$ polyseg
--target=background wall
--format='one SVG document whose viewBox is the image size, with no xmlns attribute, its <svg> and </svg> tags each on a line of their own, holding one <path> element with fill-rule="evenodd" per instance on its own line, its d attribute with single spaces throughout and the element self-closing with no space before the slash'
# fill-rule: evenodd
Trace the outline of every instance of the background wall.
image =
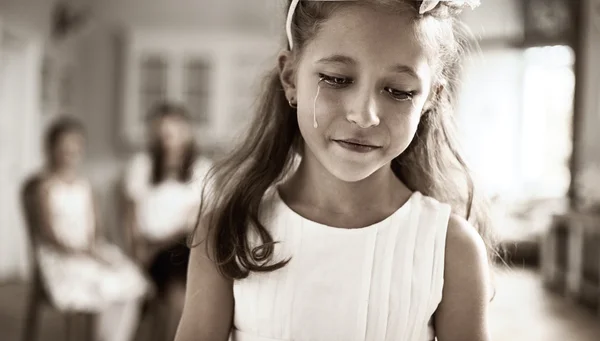
<svg viewBox="0 0 600 341">
<path fill-rule="evenodd" d="M 583 28 L 580 43 L 581 44 L 579 57 L 582 64 L 577 75 L 581 86 L 580 121 L 578 125 L 580 129 L 576 147 L 577 153 L 578 168 L 583 169 L 589 166 L 595 165 L 600 166 L 600 134 L 598 134 L 598 127 L 600 127 L 600 62 L 600 18 L 600 0 L 583 0 L 584 5 L 582 9 L 582 20 Z"/>
</svg>

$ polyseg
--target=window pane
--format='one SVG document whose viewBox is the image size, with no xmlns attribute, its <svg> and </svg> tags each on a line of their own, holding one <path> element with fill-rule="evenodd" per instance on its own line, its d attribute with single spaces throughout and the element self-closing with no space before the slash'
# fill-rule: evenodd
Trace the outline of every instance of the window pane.
<svg viewBox="0 0 600 341">
<path fill-rule="evenodd" d="M 167 81 L 167 63 L 161 56 L 149 56 L 142 62 L 141 69 L 141 91 L 143 92 L 160 93 L 164 95 L 166 93 Z"/>
<path fill-rule="evenodd" d="M 200 124 L 205 124 L 209 122 L 211 77 L 212 67 L 210 61 L 202 59 L 189 60 L 185 65 L 185 70 L 184 74 L 185 80 L 185 91 L 186 105 L 194 121 Z"/>
<path fill-rule="evenodd" d="M 575 78 L 573 67 L 574 57 L 572 50 L 565 46 L 529 48 L 525 52 L 526 67 L 524 73 L 523 144 L 523 151 L 522 155 L 524 190 L 534 192 L 536 197 L 558 197 L 566 195 L 570 181 L 569 161 L 572 151 L 572 121 Z"/>
</svg>

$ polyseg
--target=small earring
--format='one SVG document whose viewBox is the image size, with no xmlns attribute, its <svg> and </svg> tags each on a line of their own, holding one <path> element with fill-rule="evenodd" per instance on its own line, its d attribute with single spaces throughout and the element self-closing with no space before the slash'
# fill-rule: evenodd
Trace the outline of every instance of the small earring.
<svg viewBox="0 0 600 341">
<path fill-rule="evenodd" d="M 288 100 L 288 102 L 290 107 L 295 109 L 296 107 L 297 109 L 297 104 L 295 103 L 293 103 L 293 99 L 292 99 Z"/>
</svg>

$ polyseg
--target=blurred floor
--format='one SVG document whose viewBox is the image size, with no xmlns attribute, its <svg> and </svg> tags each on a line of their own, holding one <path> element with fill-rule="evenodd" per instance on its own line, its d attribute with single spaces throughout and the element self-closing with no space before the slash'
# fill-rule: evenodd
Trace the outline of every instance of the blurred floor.
<svg viewBox="0 0 600 341">
<path fill-rule="evenodd" d="M 576 306 L 557 296 L 545 292 L 542 288 L 537 274 L 528 270 L 504 270 L 498 273 L 497 282 L 497 293 L 491 309 L 491 328 L 494 341 L 595 341 L 600 340 L 600 318 Z M 7 284 L 0 287 L 0 341 L 14 341 L 18 340 L 23 314 L 23 305 L 27 287 L 22 284 Z M 43 315 L 39 341 L 63 340 L 64 327 L 63 323 L 53 311 L 47 310 Z"/>
<path fill-rule="evenodd" d="M 492 304 L 490 325 L 494 341 L 600 341 L 600 316 L 595 315 L 590 310 L 586 310 L 557 295 L 549 293 L 542 288 L 541 280 L 537 273 L 529 270 L 514 269 L 498 271 L 497 280 L 496 296 Z"/>
</svg>

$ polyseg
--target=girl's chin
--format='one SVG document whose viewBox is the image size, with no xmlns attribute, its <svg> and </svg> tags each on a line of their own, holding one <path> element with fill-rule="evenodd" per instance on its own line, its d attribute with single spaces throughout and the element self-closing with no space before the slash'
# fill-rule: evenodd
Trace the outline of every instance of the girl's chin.
<svg viewBox="0 0 600 341">
<path fill-rule="evenodd" d="M 379 168 L 375 166 L 371 165 L 360 164 L 356 164 L 345 162 L 330 162 L 326 167 L 329 172 L 336 178 L 342 181 L 352 183 L 361 181 L 367 178 L 377 171 Z"/>
</svg>

